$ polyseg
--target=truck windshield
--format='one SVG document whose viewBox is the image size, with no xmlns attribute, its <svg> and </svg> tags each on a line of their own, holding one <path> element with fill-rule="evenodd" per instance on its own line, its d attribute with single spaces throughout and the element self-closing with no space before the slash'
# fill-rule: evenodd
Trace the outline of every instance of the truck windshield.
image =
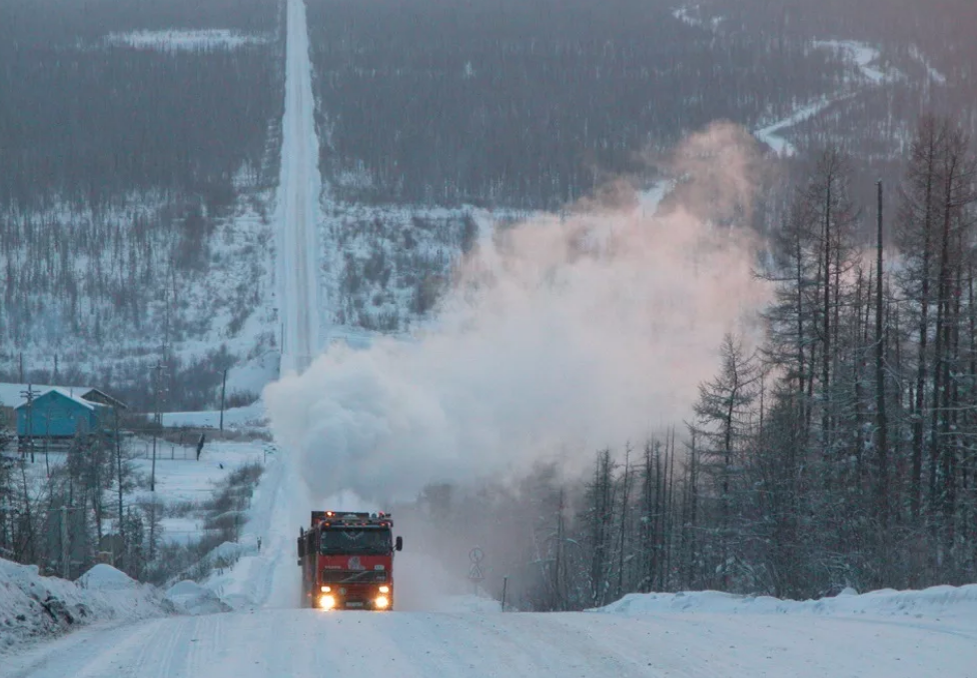
<svg viewBox="0 0 977 678">
<path fill-rule="evenodd" d="M 392 551 L 391 531 L 383 529 L 348 529 L 346 530 L 322 530 L 320 541 L 320 553 L 324 555 L 331 554 L 386 554 Z"/>
</svg>

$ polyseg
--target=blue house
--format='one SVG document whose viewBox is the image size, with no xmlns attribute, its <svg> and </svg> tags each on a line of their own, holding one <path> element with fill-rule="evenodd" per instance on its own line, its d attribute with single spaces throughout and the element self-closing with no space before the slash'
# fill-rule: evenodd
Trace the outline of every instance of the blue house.
<svg viewBox="0 0 977 678">
<path fill-rule="evenodd" d="M 101 427 L 109 427 L 111 423 L 110 416 L 113 408 L 101 403 L 90 401 L 55 388 L 50 390 L 35 398 L 30 406 L 25 402 L 15 408 L 17 421 L 17 433 L 22 439 L 28 437 L 58 439 L 74 438 L 78 434 L 93 433 Z"/>
</svg>

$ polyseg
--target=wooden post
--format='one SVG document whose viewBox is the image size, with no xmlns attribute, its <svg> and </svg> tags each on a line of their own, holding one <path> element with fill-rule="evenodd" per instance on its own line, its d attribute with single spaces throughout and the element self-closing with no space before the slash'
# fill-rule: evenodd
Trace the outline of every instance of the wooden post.
<svg viewBox="0 0 977 678">
<path fill-rule="evenodd" d="M 118 405 L 113 407 L 114 415 L 115 440 L 117 468 L 118 500 L 118 533 L 125 550 L 125 540 L 123 510 L 123 471 L 121 453 L 120 431 Z"/>
<path fill-rule="evenodd" d="M 220 416 L 220 421 L 219 428 L 222 433 L 223 429 L 224 411 L 225 405 L 226 383 L 227 369 L 223 370 L 222 387 L 221 393 Z"/>
<path fill-rule="evenodd" d="M 161 416 L 159 412 L 159 383 L 161 379 L 161 374 L 163 367 L 160 361 L 153 369 L 156 371 L 156 377 L 154 385 L 154 420 L 153 433 L 152 460 L 150 484 L 151 492 L 155 492 L 155 473 L 157 442 L 158 430 L 161 425 Z"/>
<path fill-rule="evenodd" d="M 62 578 L 69 579 L 69 565 L 68 522 L 68 508 L 67 504 L 62 504 L 61 511 L 61 530 L 62 572 Z"/>
</svg>

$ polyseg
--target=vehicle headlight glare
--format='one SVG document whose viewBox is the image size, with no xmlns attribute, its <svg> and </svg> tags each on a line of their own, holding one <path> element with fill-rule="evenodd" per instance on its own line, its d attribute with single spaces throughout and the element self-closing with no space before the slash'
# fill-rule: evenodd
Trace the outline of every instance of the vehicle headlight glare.
<svg viewBox="0 0 977 678">
<path fill-rule="evenodd" d="M 385 585 L 379 587 L 378 591 L 382 594 L 387 594 L 391 591 L 390 590 L 389 586 Z"/>
<path fill-rule="evenodd" d="M 388 608 L 390 603 L 388 597 L 380 595 L 375 600 L 375 607 L 378 609 L 384 609 Z"/>
<path fill-rule="evenodd" d="M 321 592 L 323 593 L 327 593 L 331 592 L 331 588 L 332 587 L 323 585 L 322 587 L 321 585 Z"/>
<path fill-rule="evenodd" d="M 334 608 L 336 604 L 336 600 L 334 596 L 326 594 L 319 597 L 319 607 L 325 610 L 329 610 Z"/>
</svg>

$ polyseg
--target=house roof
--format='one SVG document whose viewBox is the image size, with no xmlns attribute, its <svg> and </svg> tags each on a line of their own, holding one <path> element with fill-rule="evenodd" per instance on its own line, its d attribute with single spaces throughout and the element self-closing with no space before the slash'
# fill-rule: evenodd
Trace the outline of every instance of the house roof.
<svg viewBox="0 0 977 678">
<path fill-rule="evenodd" d="M 98 404 L 102 404 L 123 409 L 128 409 L 127 405 L 118 399 L 113 397 L 98 389 L 92 388 L 81 394 L 81 397 L 86 400 Z"/>
<path fill-rule="evenodd" d="M 93 402 L 84 399 L 79 396 L 73 394 L 72 392 L 59 387 L 54 387 L 36 397 L 35 401 L 52 393 L 52 392 L 81 406 L 88 410 L 93 411 L 97 409 L 104 409 L 109 407 L 101 403 Z M 18 410 L 27 407 L 26 400 L 14 409 Z"/>
<path fill-rule="evenodd" d="M 40 384 L 12 383 L 0 383 L 0 406 L 14 409 L 25 403 L 26 399 L 21 394 L 29 387 L 36 392 L 35 398 L 51 390 L 56 390 L 69 397 L 79 396 L 94 389 L 90 387 L 44 385 Z"/>
</svg>

